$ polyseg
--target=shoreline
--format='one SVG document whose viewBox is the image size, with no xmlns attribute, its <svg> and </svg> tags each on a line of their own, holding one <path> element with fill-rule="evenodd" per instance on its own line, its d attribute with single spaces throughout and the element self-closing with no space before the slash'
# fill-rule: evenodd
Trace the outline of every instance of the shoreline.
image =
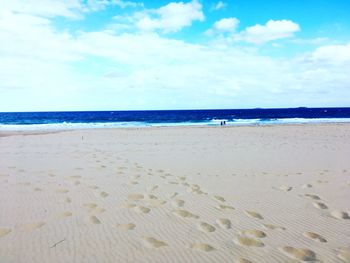
<svg viewBox="0 0 350 263">
<path fill-rule="evenodd" d="M 39 129 L 41 128 L 30 130 L 23 129 L 5 130 L 0 130 L 0 137 L 16 136 L 23 135 L 39 135 L 77 131 L 78 132 L 86 131 L 111 130 L 123 130 L 127 131 L 140 130 L 148 130 L 171 129 L 177 130 L 180 129 L 228 129 L 251 128 L 278 127 L 290 127 L 327 126 L 350 126 L 350 119 L 349 122 L 324 122 L 316 123 L 318 122 L 306 123 L 290 123 L 268 124 L 257 124 L 227 125 L 223 126 L 217 125 L 188 125 L 180 126 L 182 125 L 174 126 L 166 126 L 168 125 L 160 126 L 144 126 L 122 127 L 94 127 L 88 128 L 54 129 Z"/>
</svg>

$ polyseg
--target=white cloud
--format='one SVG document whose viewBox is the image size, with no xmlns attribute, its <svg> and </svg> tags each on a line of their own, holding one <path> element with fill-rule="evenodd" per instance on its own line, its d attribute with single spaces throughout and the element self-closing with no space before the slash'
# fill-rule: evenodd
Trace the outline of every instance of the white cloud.
<svg viewBox="0 0 350 263">
<path fill-rule="evenodd" d="M 6 12 L 12 11 L 13 12 L 31 15 L 36 15 L 46 17 L 53 17 L 57 16 L 76 19 L 81 17 L 87 12 L 92 12 L 102 10 L 109 6 L 119 6 L 120 8 L 135 7 L 141 6 L 144 4 L 130 1 L 118 0 L 9 0 L 0 0 L 1 11 Z"/>
<path fill-rule="evenodd" d="M 214 23 L 214 27 L 213 25 L 214 30 L 221 32 L 234 32 L 236 29 L 239 23 L 239 20 L 236 18 L 224 18 Z"/>
<path fill-rule="evenodd" d="M 211 36 L 215 35 L 234 34 L 238 26 L 240 21 L 236 18 L 233 17 L 229 18 L 223 18 L 215 22 L 213 26 L 205 32 L 205 34 Z"/>
<path fill-rule="evenodd" d="M 87 0 L 86 5 L 86 10 L 89 11 L 97 11 L 102 10 L 108 7 L 109 6 L 117 6 L 121 8 L 136 7 L 142 7 L 144 3 L 128 1 L 120 0 Z"/>
<path fill-rule="evenodd" d="M 208 44 L 191 44 L 184 41 L 170 39 L 153 32 L 116 34 L 113 30 L 105 30 L 94 32 L 61 32 L 56 30 L 50 19 L 28 14 L 21 14 L 3 11 L 0 15 L 0 111 L 37 110 L 81 110 L 199 108 L 220 108 L 302 106 L 350 106 L 348 100 L 350 96 L 350 59 L 349 50 L 350 44 L 319 47 L 309 54 L 296 58 L 281 59 L 260 55 L 256 49 L 252 51 L 241 46 L 227 45 L 215 46 Z"/>
<path fill-rule="evenodd" d="M 223 9 L 228 5 L 222 1 L 219 1 L 213 5 L 212 10 L 219 10 Z"/>
<path fill-rule="evenodd" d="M 77 54 L 74 50 L 74 46 L 72 36 L 67 33 L 57 33 L 52 27 L 50 20 L 42 17 L 25 14 L 17 14 L 10 12 L 0 14 L 0 41 L 1 45 L 0 54 L 3 57 L 12 55 L 14 56 L 33 57 L 39 59 L 43 59 L 59 61 L 76 60 L 77 58 Z"/>
<path fill-rule="evenodd" d="M 350 42 L 349 44 L 343 45 L 331 45 L 323 46 L 318 48 L 312 53 L 311 58 L 314 61 L 327 63 L 338 64 L 346 63 L 350 63 Z"/>
<path fill-rule="evenodd" d="M 197 0 L 193 0 L 190 2 L 185 3 L 183 2 L 172 2 L 158 9 L 154 10 L 150 10 L 144 13 L 142 18 L 137 22 L 137 27 L 142 30 L 147 31 L 160 30 L 164 32 L 176 32 L 180 30 L 184 27 L 191 25 L 193 21 L 204 21 L 204 15 L 202 11 L 202 6 Z"/>
<path fill-rule="evenodd" d="M 258 24 L 254 26 L 248 27 L 245 30 L 235 37 L 236 40 L 241 40 L 252 43 L 259 44 L 275 40 L 292 37 L 296 32 L 300 31 L 300 26 L 296 23 L 292 21 L 288 20 L 270 20 L 264 25 Z"/>
<path fill-rule="evenodd" d="M 332 41 L 330 39 L 326 37 L 319 37 L 317 38 L 295 38 L 290 41 L 292 43 L 303 45 L 315 45 L 319 46 L 320 45 L 324 45 Z"/>
<path fill-rule="evenodd" d="M 1 10 L 6 12 L 10 11 L 20 13 L 33 15 L 37 15 L 47 17 L 59 16 L 73 18 L 77 18 L 80 12 L 83 8 L 83 4 L 82 4 L 81 0 L 10 0 L 12 1 L 4 0 L 0 0 Z"/>
</svg>

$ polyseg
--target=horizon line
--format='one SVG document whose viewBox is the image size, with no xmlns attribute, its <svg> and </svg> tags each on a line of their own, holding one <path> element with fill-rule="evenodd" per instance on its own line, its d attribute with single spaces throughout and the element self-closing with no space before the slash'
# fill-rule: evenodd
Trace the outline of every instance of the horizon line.
<svg viewBox="0 0 350 263">
<path fill-rule="evenodd" d="M 131 110 L 51 110 L 47 111 L 43 110 L 37 111 L 0 111 L 0 113 L 44 113 L 65 112 L 133 112 L 154 111 L 208 111 L 229 110 L 254 110 L 258 109 L 262 110 L 285 109 L 325 109 L 350 108 L 350 106 L 346 106 L 344 107 L 340 106 L 328 107 L 313 107 L 299 106 L 297 107 L 277 107 L 267 108 L 263 107 L 247 108 L 218 108 L 196 109 L 166 109 L 156 110 L 158 109 L 139 110 L 135 109 Z"/>
</svg>

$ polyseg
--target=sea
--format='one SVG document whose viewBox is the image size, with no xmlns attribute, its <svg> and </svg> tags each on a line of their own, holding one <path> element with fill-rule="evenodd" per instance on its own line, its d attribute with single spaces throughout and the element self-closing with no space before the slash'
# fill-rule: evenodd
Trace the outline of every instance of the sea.
<svg viewBox="0 0 350 263">
<path fill-rule="evenodd" d="M 339 123 L 350 122 L 350 108 L 306 108 L 284 108 L 264 109 L 260 108 L 250 109 L 223 109 L 201 110 L 159 110 L 137 111 L 94 111 L 40 112 L 0 112 L 0 130 L 36 130 L 97 128 L 113 128 L 175 126 L 220 126 L 224 120 L 227 126 L 251 125 L 273 125 L 292 124 L 315 123 Z"/>
</svg>

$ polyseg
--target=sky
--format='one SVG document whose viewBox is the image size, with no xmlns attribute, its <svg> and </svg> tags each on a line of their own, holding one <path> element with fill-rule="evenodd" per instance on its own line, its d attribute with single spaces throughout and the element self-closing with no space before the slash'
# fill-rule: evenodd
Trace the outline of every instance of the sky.
<svg viewBox="0 0 350 263">
<path fill-rule="evenodd" d="M 350 107 L 350 1 L 346 0 L 212 0 L 185 0 L 181 1 L 153 0 L 135 1 L 113 0 L 0 0 L 0 111 L 136 110 L 271 108 L 294 107 Z"/>
</svg>

